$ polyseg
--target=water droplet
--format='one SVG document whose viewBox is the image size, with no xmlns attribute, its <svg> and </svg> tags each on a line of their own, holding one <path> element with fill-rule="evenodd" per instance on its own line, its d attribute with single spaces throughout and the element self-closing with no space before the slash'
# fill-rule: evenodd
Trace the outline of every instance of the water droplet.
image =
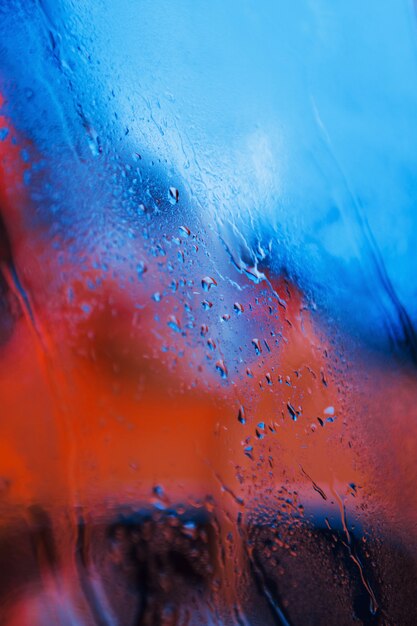
<svg viewBox="0 0 417 626">
<path fill-rule="evenodd" d="M 243 305 L 237 302 L 235 302 L 234 305 L 234 310 L 239 314 L 243 313 L 244 311 L 244 309 Z"/>
<path fill-rule="evenodd" d="M 224 321 L 228 321 L 230 320 L 230 316 L 229 314 L 225 314 L 222 316 L 222 320 Z"/>
<path fill-rule="evenodd" d="M 210 350 L 214 351 L 216 347 L 216 345 L 215 341 L 211 338 L 210 337 L 207 341 L 207 344 L 210 349 Z"/>
<path fill-rule="evenodd" d="M 213 303 L 207 300 L 203 300 L 205 301 L 202 301 L 202 305 L 205 310 L 211 309 L 213 305 Z"/>
<path fill-rule="evenodd" d="M 173 329 L 176 332 L 180 333 L 181 331 L 181 327 L 179 322 L 177 318 L 173 315 L 172 314 L 169 318 L 167 323 L 169 327 Z"/>
<path fill-rule="evenodd" d="M 253 447 L 252 446 L 248 446 L 244 448 L 244 452 L 246 456 L 252 460 L 253 460 L 252 451 L 253 451 Z"/>
<path fill-rule="evenodd" d="M 243 268 L 243 269 L 247 277 L 258 285 L 261 282 L 265 279 L 265 275 L 261 272 L 259 272 L 257 268 L 254 266 L 247 266 Z"/>
<path fill-rule="evenodd" d="M 183 225 L 179 227 L 179 229 L 181 233 L 186 235 L 187 237 L 190 236 L 191 232 L 189 228 Z"/>
<path fill-rule="evenodd" d="M 154 496 L 153 500 L 153 504 L 157 509 L 161 510 L 165 510 L 167 505 L 169 501 L 166 495 L 162 486 L 161 485 L 157 485 L 153 487 L 152 491 Z"/>
<path fill-rule="evenodd" d="M 162 298 L 162 296 L 160 292 L 156 292 L 152 295 L 152 299 L 156 302 L 160 302 Z"/>
<path fill-rule="evenodd" d="M 183 523 L 181 528 L 182 534 L 192 539 L 196 539 L 198 536 L 198 528 L 195 522 L 193 521 L 187 521 Z"/>
<path fill-rule="evenodd" d="M 157 485 L 153 487 L 153 494 L 159 497 L 163 497 L 164 495 L 164 490 L 162 486 L 158 485 Z"/>
<path fill-rule="evenodd" d="M 147 270 L 146 264 L 142 261 L 140 261 L 137 265 L 136 269 L 138 277 L 141 278 L 143 275 Z"/>
<path fill-rule="evenodd" d="M 209 291 L 212 286 L 217 286 L 217 282 L 211 277 L 207 276 L 203 278 L 201 282 L 203 290 L 205 291 Z"/>
<path fill-rule="evenodd" d="M 223 379 L 226 379 L 228 375 L 228 371 L 226 366 L 223 360 L 218 360 L 216 363 L 216 368 L 217 370 L 220 374 Z"/>
<path fill-rule="evenodd" d="M 238 416 L 238 421 L 242 424 L 246 424 L 246 421 L 244 407 L 242 406 L 239 407 Z"/>
<path fill-rule="evenodd" d="M 93 156 L 96 157 L 102 153 L 102 147 L 97 133 L 94 128 L 87 124 L 86 123 L 85 127 L 87 134 L 87 139 L 90 150 Z"/>
<path fill-rule="evenodd" d="M 253 346 L 255 347 L 255 351 L 257 355 L 260 355 L 262 353 L 262 349 L 261 344 L 259 339 L 255 338 L 253 338 L 252 341 Z"/>
<path fill-rule="evenodd" d="M 208 331 L 208 325 L 204 324 L 202 325 L 201 326 L 200 333 L 203 338 L 207 333 Z"/>
<path fill-rule="evenodd" d="M 288 402 L 287 404 L 287 408 L 291 418 L 293 421 L 297 421 L 298 415 L 297 416 L 297 412 L 294 408 L 291 403 Z"/>
<path fill-rule="evenodd" d="M 174 187 L 170 187 L 169 190 L 168 196 L 169 202 L 173 205 L 177 204 L 179 200 L 179 193 L 178 189 Z"/>
</svg>

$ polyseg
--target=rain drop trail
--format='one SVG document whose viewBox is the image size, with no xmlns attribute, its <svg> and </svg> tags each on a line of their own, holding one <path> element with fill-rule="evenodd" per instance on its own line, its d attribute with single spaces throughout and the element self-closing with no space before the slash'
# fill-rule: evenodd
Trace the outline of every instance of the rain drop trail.
<svg viewBox="0 0 417 626">
<path fill-rule="evenodd" d="M 327 500 L 327 496 L 323 490 L 316 484 L 309 474 L 308 475 L 300 464 L 300 468 L 303 474 L 311 481 L 313 488 L 323 499 L 323 500 Z"/>
<path fill-rule="evenodd" d="M 47 333 L 42 328 L 36 316 L 28 294 L 21 282 L 11 256 L 7 261 L 0 262 L 0 270 L 3 274 L 9 288 L 16 298 L 33 339 L 39 363 L 40 369 L 50 394 L 54 409 L 56 422 L 59 428 L 62 439 L 67 445 L 68 452 L 67 461 L 67 479 L 68 499 L 70 504 L 68 521 L 71 529 L 77 528 L 76 507 L 77 503 L 76 458 L 76 443 L 75 436 L 70 419 L 62 408 L 60 386 L 57 382 L 57 376 L 59 372 L 59 367 L 54 367 L 52 342 Z M 55 569 L 47 562 L 47 571 L 42 574 L 47 587 L 49 581 L 53 586 L 58 598 L 62 595 L 61 581 Z M 69 544 L 68 549 L 74 555 L 71 531 L 68 535 Z M 61 551 L 66 549 L 61 544 Z"/>
<path fill-rule="evenodd" d="M 355 552 L 350 533 L 348 529 L 345 506 L 342 499 L 335 489 L 331 489 L 339 506 L 342 524 L 345 534 L 347 542 L 346 546 L 349 552 L 349 556 L 358 568 L 362 583 L 368 594 L 370 599 L 370 606 L 369 608 L 372 615 L 375 615 L 379 609 L 379 606 L 372 588 L 364 572 L 363 566 L 359 558 L 355 553 Z"/>
<path fill-rule="evenodd" d="M 266 600 L 270 610 L 275 626 L 292 626 L 285 615 L 283 610 L 280 606 L 277 597 L 273 597 L 277 595 L 271 592 L 269 583 L 261 565 L 257 563 L 255 557 L 248 555 L 251 572 L 260 593 Z"/>
</svg>

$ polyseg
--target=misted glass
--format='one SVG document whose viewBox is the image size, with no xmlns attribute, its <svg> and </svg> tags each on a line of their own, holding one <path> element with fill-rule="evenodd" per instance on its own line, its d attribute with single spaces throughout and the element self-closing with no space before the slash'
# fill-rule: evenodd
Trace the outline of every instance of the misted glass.
<svg viewBox="0 0 417 626">
<path fill-rule="evenodd" d="M 269 0 L 96 0 L 2 0 L 0 10 L 0 626 L 126 626 L 417 625 L 417 335 L 417 208 L 417 29 L 413 1 Z"/>
</svg>

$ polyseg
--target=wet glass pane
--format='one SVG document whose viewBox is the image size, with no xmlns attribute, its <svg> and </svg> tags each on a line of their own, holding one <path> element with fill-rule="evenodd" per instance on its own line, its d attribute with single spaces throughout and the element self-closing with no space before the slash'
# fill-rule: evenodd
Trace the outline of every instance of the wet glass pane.
<svg viewBox="0 0 417 626">
<path fill-rule="evenodd" d="M 190 0 L 6 0 L 0 4 L 0 626 L 126 626 L 413 625 L 417 623 L 416 325 L 417 215 L 415 208 L 417 156 L 417 33 L 413 1 L 234 0 L 203 3 Z"/>
</svg>

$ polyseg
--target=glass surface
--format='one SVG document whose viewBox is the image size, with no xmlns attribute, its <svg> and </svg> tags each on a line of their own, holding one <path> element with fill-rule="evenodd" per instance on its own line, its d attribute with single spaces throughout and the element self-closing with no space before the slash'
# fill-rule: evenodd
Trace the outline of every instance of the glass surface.
<svg viewBox="0 0 417 626">
<path fill-rule="evenodd" d="M 417 31 L 413 1 L 216 0 L 206 3 L 190 0 L 2 0 L 0 10 L 0 626 L 124 626 L 415 625 L 417 588 L 417 334 L 417 210 Z"/>
</svg>

